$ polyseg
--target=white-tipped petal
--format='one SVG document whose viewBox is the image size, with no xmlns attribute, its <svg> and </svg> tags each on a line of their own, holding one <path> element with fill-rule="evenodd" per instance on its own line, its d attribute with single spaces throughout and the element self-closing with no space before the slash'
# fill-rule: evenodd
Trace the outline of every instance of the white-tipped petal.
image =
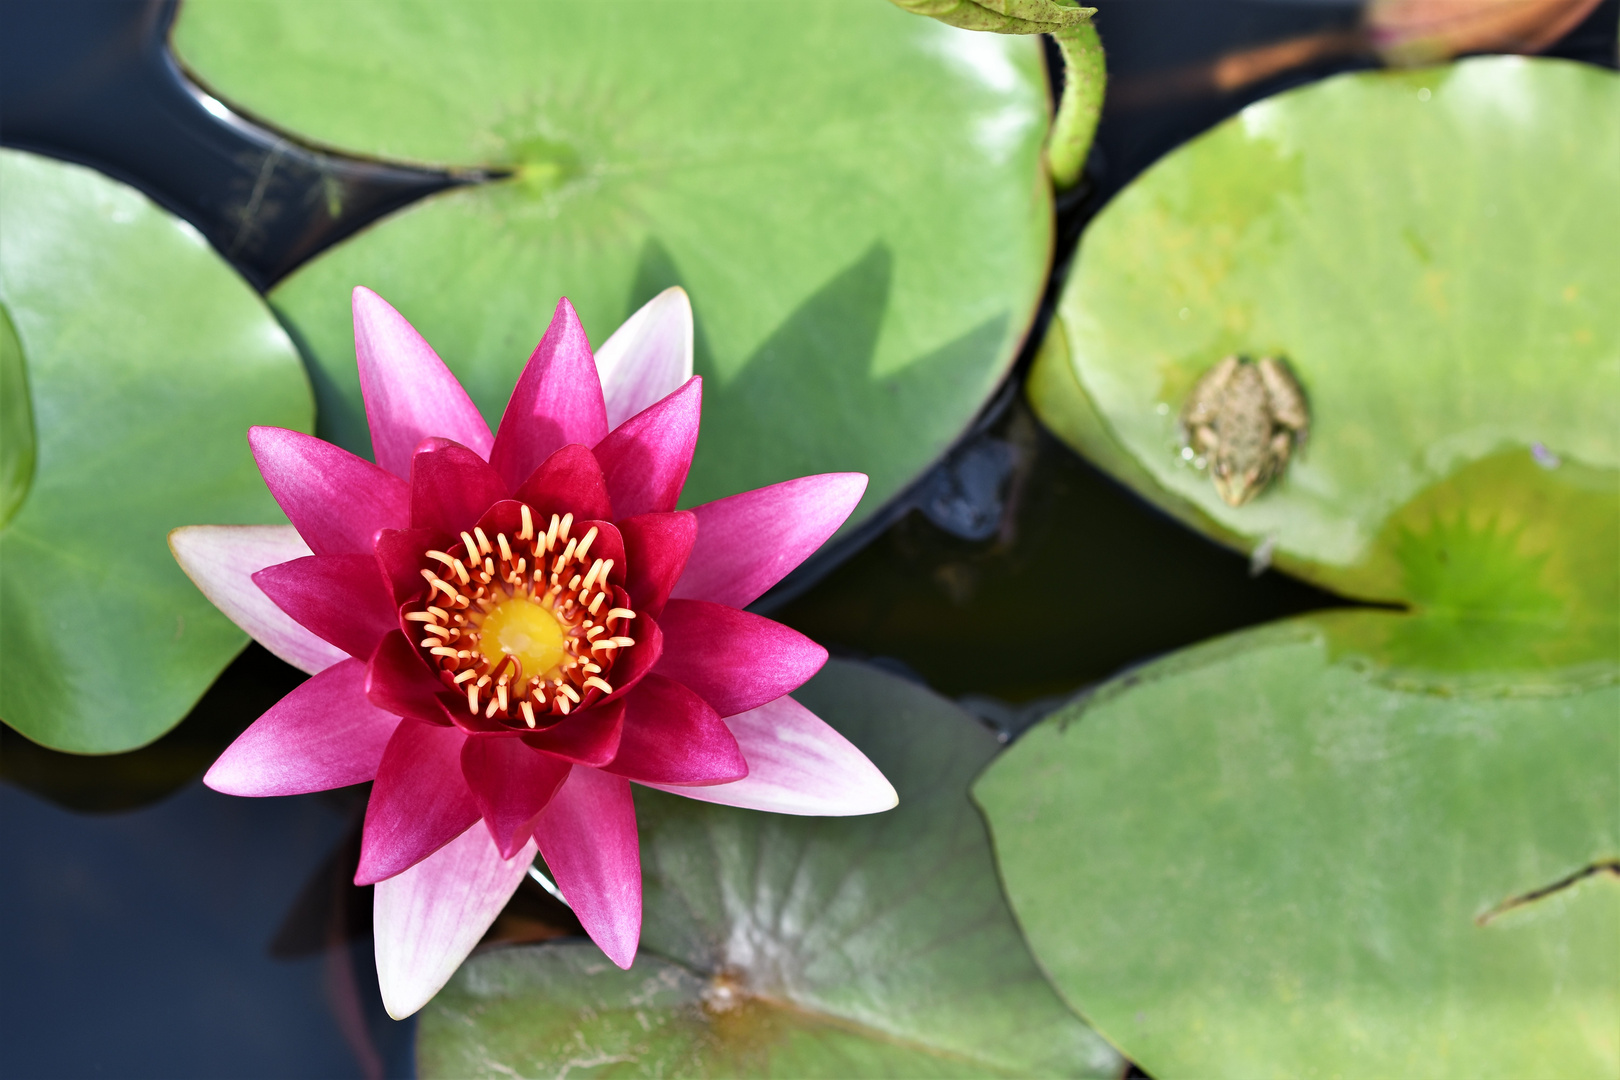
<svg viewBox="0 0 1620 1080">
<path fill-rule="evenodd" d="M 693 317 L 689 299 L 682 287 L 669 287 L 638 310 L 594 352 L 606 406 L 608 426 L 611 430 L 682 386 L 693 375 Z"/>
<path fill-rule="evenodd" d="M 771 812 L 810 816 L 852 816 L 881 812 L 897 806 L 898 796 L 891 784 L 860 750 L 808 709 L 786 695 L 757 708 L 725 718 L 749 765 L 749 776 L 736 782 L 709 786 L 646 785 L 697 800 Z"/>
<path fill-rule="evenodd" d="M 531 839 L 511 860 L 503 860 L 484 822 L 478 821 L 449 844 L 400 874 L 376 883 L 374 898 L 374 929 L 376 964 L 383 1001 L 390 1016 L 401 1020 L 419 1010 L 442 988 L 491 925 L 531 867 L 538 848 Z"/>
<path fill-rule="evenodd" d="M 252 579 L 253 574 L 269 566 L 311 555 L 311 550 L 292 526 L 254 525 L 200 525 L 178 528 L 169 534 L 169 546 L 179 565 L 211 602 L 254 639 L 278 657 L 312 675 L 348 658 L 346 653 L 305 629 L 273 603 Z"/>
</svg>

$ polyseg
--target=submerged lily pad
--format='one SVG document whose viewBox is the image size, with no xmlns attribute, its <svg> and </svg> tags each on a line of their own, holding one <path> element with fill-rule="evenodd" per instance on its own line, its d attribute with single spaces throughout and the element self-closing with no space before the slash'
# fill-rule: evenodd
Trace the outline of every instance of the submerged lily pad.
<svg viewBox="0 0 1620 1080">
<path fill-rule="evenodd" d="M 896 786 L 900 806 L 879 816 L 848 819 L 802 818 L 740 810 L 637 789 L 646 907 L 641 953 L 630 972 L 619 971 L 587 942 L 498 949 L 473 957 L 422 1014 L 417 1054 L 424 1076 L 537 1076 L 590 1067 L 611 1076 L 1114 1076 L 1122 1066 L 1118 1056 L 1064 1006 L 1035 966 L 998 888 L 985 828 L 966 796 L 967 785 L 996 751 L 996 739 L 963 711 L 920 687 L 857 664 L 837 661 L 795 695 L 864 750 Z"/>
<path fill-rule="evenodd" d="M 1031 400 L 1054 430 L 1143 495 L 1203 531 L 1245 550 L 1270 541 L 1277 565 L 1349 595 L 1391 601 L 1421 601 L 1419 583 L 1400 572 L 1404 560 L 1432 557 L 1445 537 L 1392 529 L 1403 508 L 1485 458 L 1534 452 L 1550 477 L 1560 464 L 1614 471 L 1620 464 L 1620 307 L 1611 300 L 1620 269 L 1620 126 L 1620 76 L 1569 62 L 1496 56 L 1416 72 L 1348 74 L 1259 103 L 1161 161 L 1106 208 L 1090 226 L 1031 382 Z M 1230 354 L 1284 357 L 1305 389 L 1311 414 L 1309 439 L 1273 487 L 1242 507 L 1225 505 L 1204 471 L 1182 457 L 1177 418 L 1197 378 Z"/>
<path fill-rule="evenodd" d="M 19 500 L 0 532 L 0 654 L 0 717 L 17 731 L 51 748 L 83 753 L 115 753 L 152 741 L 180 720 L 247 639 L 192 586 L 168 552 L 167 531 L 184 524 L 284 521 L 255 469 L 244 435 L 252 424 L 310 429 L 311 395 L 297 353 L 264 304 L 191 228 L 131 189 L 83 168 L 13 151 L 0 152 L 0 305 L 16 335 L 4 348 L 6 494 Z M 12 463 L 32 455 L 32 481 L 15 482 L 28 471 Z M 31 416 L 32 435 L 25 446 L 18 416 Z"/>
<path fill-rule="evenodd" d="M 1039 156 L 1049 106 L 1038 41 L 962 31 L 868 0 L 803 5 L 695 0 L 679 4 L 362 2 L 301 4 L 192 0 L 182 8 L 173 43 L 184 62 L 221 97 L 308 139 L 367 155 L 506 171 L 506 179 L 440 194 L 383 220 L 298 270 L 270 294 L 314 364 L 323 433 L 361 453 L 368 445 L 352 352 L 348 291 L 358 283 L 377 289 L 424 333 L 493 421 L 560 294 L 570 296 L 595 343 L 661 288 L 682 284 L 697 314 L 697 371 L 705 376 L 704 427 L 686 495 L 689 504 L 807 473 L 857 469 L 873 479 L 857 521 L 918 475 L 961 432 L 1003 376 L 1030 323 L 1043 285 L 1051 241 L 1051 196 Z"/>
<path fill-rule="evenodd" d="M 1345 637 L 1367 643 L 1436 631 L 1426 617 L 1365 610 L 1311 616 L 1218 640 L 1129 674 L 1036 727 L 993 765 L 973 790 L 989 819 L 1008 896 L 1043 968 L 1073 1007 L 1155 1077 L 1613 1077 L 1620 1060 L 1620 687 L 1573 680 L 1532 695 L 1419 693 L 1396 687 L 1339 650 Z"/>
</svg>

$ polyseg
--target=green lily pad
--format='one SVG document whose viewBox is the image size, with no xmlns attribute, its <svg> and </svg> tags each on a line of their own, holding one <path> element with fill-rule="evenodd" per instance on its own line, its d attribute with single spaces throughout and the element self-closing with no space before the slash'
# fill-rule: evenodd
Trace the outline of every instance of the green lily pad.
<svg viewBox="0 0 1620 1080">
<path fill-rule="evenodd" d="M 434 0 L 300 4 L 192 0 L 183 6 L 173 41 L 185 64 L 223 98 L 306 138 L 361 154 L 510 172 L 507 179 L 439 194 L 379 222 L 297 270 L 269 295 L 313 361 L 323 434 L 360 453 L 369 446 L 352 354 L 349 289 L 370 285 L 417 325 L 494 421 L 560 295 L 568 295 L 596 343 L 646 300 L 671 284 L 687 288 L 697 316 L 696 369 L 705 377 L 704 428 L 686 493 L 690 504 L 808 473 L 857 469 L 873 479 L 857 521 L 919 475 L 964 428 L 1006 372 L 1041 296 L 1051 243 L 1051 195 L 1039 156 L 1049 107 L 1038 41 L 958 30 L 871 0 L 831 0 L 813 5 L 727 2 L 442 4 Z"/>
<path fill-rule="evenodd" d="M 988 816 L 1008 897 L 1042 966 L 1072 1006 L 1155 1077 L 1613 1077 L 1620 1063 L 1620 687 L 1573 680 L 1532 695 L 1411 692 L 1341 654 L 1341 640 L 1388 641 L 1431 617 L 1363 610 L 1310 616 L 1218 640 L 1127 675 L 1039 725 L 992 765 L 973 792 Z"/>
<path fill-rule="evenodd" d="M 149 742 L 175 726 L 247 639 L 200 594 L 175 564 L 167 545 L 167 531 L 185 524 L 284 522 L 254 466 L 245 437 L 249 425 L 271 424 L 308 430 L 312 422 L 310 390 L 296 351 L 265 305 L 190 226 L 167 214 L 134 190 L 85 169 L 14 151 L 0 151 L 0 309 L 16 332 L 4 351 L 5 480 L 19 501 L 0 531 L 0 653 L 0 717 L 24 736 L 54 749 L 83 753 L 117 753 Z M 12 463 L 32 456 L 31 484 L 26 470 Z M 29 436 L 15 421 L 32 415 Z"/>
<path fill-rule="evenodd" d="M 1388 601 L 1422 601 L 1419 584 L 1401 571 L 1419 546 L 1431 558 L 1444 534 L 1423 537 L 1391 528 L 1405 507 L 1489 457 L 1535 451 L 1544 464 L 1613 470 L 1620 465 L 1620 307 L 1612 299 L 1620 271 L 1620 126 L 1620 76 L 1562 61 L 1495 56 L 1417 72 L 1349 74 L 1261 102 L 1167 157 L 1112 202 L 1090 226 L 1030 384 L 1031 397 L 1044 422 L 1102 466 L 1187 523 L 1245 551 L 1267 541 L 1281 567 L 1349 595 Z M 1235 509 L 1219 499 L 1207 472 L 1182 457 L 1178 415 L 1197 378 L 1230 354 L 1285 357 L 1308 395 L 1310 438 L 1270 489 Z"/>
<path fill-rule="evenodd" d="M 575 1069 L 608 1076 L 1114 1076 L 1122 1069 L 1119 1057 L 1064 1006 L 1034 965 L 998 887 L 985 828 L 966 796 L 967 785 L 997 750 L 996 740 L 961 709 L 917 686 L 858 664 L 836 661 L 795 695 L 864 750 L 889 778 L 901 796 L 898 808 L 878 816 L 847 819 L 800 818 L 733 809 L 637 789 L 646 907 L 641 953 L 631 971 L 621 973 L 588 943 L 496 949 L 473 957 L 422 1014 L 417 1051 L 423 1076 L 549 1076 Z"/>
</svg>

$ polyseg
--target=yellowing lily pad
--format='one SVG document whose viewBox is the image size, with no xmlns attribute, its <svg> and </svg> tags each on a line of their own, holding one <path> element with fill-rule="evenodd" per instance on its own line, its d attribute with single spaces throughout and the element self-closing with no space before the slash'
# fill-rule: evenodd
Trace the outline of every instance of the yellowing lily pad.
<svg viewBox="0 0 1620 1080">
<path fill-rule="evenodd" d="M 1616 684 L 1543 686 L 1537 695 L 1411 692 L 1338 655 L 1341 638 L 1373 639 L 1426 617 L 1353 610 L 1308 617 L 1217 640 L 1127 675 L 1039 725 L 995 762 L 973 790 L 989 819 L 1008 896 L 1040 962 L 1069 1003 L 1154 1077 L 1605 1077 L 1620 1069 L 1620 692 Z"/>
<path fill-rule="evenodd" d="M 689 504 L 807 473 L 856 469 L 873 477 L 857 521 L 918 475 L 966 426 L 1004 374 L 1032 318 L 1044 281 L 1051 241 L 1051 196 L 1039 157 L 1049 107 L 1038 41 L 966 32 L 869 0 L 817 3 L 440 3 L 435 0 L 302 4 L 193 0 L 183 7 L 173 39 L 180 58 L 221 97 L 302 137 L 357 153 L 445 165 L 506 170 L 506 180 L 446 192 L 391 216 L 316 258 L 270 293 L 313 362 L 323 433 L 360 452 L 368 443 L 353 361 L 348 292 L 363 283 L 387 297 L 433 344 L 492 421 L 560 295 L 571 297 L 594 343 L 665 286 L 684 285 L 697 312 L 697 371 L 705 377 L 704 426 L 686 496 Z"/>
<path fill-rule="evenodd" d="M 795 695 L 854 742 L 884 771 L 899 793 L 899 807 L 880 815 L 844 819 L 804 818 L 740 810 L 637 789 L 646 911 L 640 956 L 628 972 L 618 970 L 588 943 L 495 949 L 472 958 L 422 1014 L 417 1057 L 423 1076 L 537 1076 L 593 1067 L 610 1076 L 975 1077 L 998 1076 L 1117 1076 L 1123 1065 L 1115 1052 L 1064 1006 L 1035 966 L 999 890 L 983 823 L 966 798 L 966 787 L 998 747 L 989 732 L 955 706 L 919 687 L 861 665 L 836 661 Z"/>
<path fill-rule="evenodd" d="M 1426 496 L 1477 463 L 1512 451 L 1540 462 L 1549 480 L 1561 465 L 1612 471 L 1620 467 L 1620 305 L 1613 302 L 1620 261 L 1620 79 L 1613 72 L 1561 61 L 1496 56 L 1415 72 L 1343 75 L 1260 103 L 1167 157 L 1114 200 L 1090 226 L 1031 382 L 1031 398 L 1044 421 L 1098 463 L 1183 520 L 1239 548 L 1271 544 L 1277 565 L 1352 596 L 1420 602 L 1419 585 L 1401 572 L 1400 545 L 1417 536 L 1391 524 Z M 1284 357 L 1305 390 L 1311 415 L 1309 437 L 1280 480 L 1246 505 L 1228 507 L 1196 460 L 1183 457 L 1177 419 L 1195 382 L 1226 355 Z"/>
<path fill-rule="evenodd" d="M 94 754 L 128 750 L 157 738 L 180 720 L 247 639 L 191 585 L 168 552 L 167 531 L 185 524 L 282 521 L 247 451 L 246 430 L 256 423 L 308 429 L 312 423 L 310 390 L 296 351 L 265 305 L 191 227 L 166 213 L 135 191 L 86 169 L 14 151 L 0 152 L 0 354 L 4 384 L 6 519 L 0 527 L 0 718 L 28 738 L 55 749 Z"/>
</svg>

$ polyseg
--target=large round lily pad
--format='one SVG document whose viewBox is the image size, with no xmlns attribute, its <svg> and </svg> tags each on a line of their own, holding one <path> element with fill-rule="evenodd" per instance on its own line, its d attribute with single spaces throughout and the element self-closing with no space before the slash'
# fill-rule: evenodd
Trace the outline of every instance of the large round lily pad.
<svg viewBox="0 0 1620 1080">
<path fill-rule="evenodd" d="M 27 737 L 55 749 L 106 754 L 149 743 L 179 721 L 247 639 L 193 587 L 169 554 L 165 534 L 181 524 L 283 521 L 254 465 L 245 439 L 248 426 L 265 423 L 308 430 L 312 421 L 311 394 L 296 351 L 263 302 L 208 246 L 198 233 L 133 190 L 83 168 L 12 151 L 0 152 L 0 368 L 4 377 L 5 522 L 0 527 L 0 663 L 0 718 Z"/>
<path fill-rule="evenodd" d="M 1620 75 L 1569 62 L 1497 56 L 1414 72 L 1349 74 L 1261 102 L 1162 160 L 1104 210 L 1089 228 L 1031 383 L 1031 400 L 1054 430 L 1153 501 L 1214 536 L 1247 550 L 1271 542 L 1278 565 L 1349 594 L 1384 600 L 1414 600 L 1388 523 L 1421 494 L 1485 459 L 1515 450 L 1543 461 L 1612 470 L 1620 465 L 1620 305 L 1613 301 L 1620 264 Z M 1284 357 L 1304 388 L 1312 415 L 1308 440 L 1273 487 L 1237 508 L 1221 501 L 1207 472 L 1182 456 L 1177 417 L 1198 378 L 1230 354 Z"/>
<path fill-rule="evenodd" d="M 813 3 L 445 3 L 368 0 L 331 4 L 189 0 L 173 35 L 179 57 L 221 97 L 306 138 L 359 153 L 445 165 L 508 170 L 509 179 L 440 194 L 380 222 L 298 270 L 270 294 L 314 363 L 322 431 L 357 452 L 368 445 L 353 359 L 348 295 L 356 283 L 376 289 L 416 324 L 494 421 L 560 294 L 570 296 L 595 343 L 657 291 L 678 283 L 690 292 L 697 318 L 697 371 L 705 377 L 704 428 L 686 495 L 689 504 L 806 473 L 863 470 L 873 481 L 857 520 L 915 477 L 961 432 L 1006 371 L 1033 315 L 1043 284 L 1051 240 L 1051 197 L 1039 156 L 1049 108 L 1038 41 L 961 31 L 871 0 Z"/>
<path fill-rule="evenodd" d="M 1392 685 L 1340 651 L 1342 640 L 1389 640 L 1427 618 L 1384 611 L 1320 614 L 1218 640 L 1128 675 L 1034 729 L 992 766 L 973 791 L 989 818 L 1008 895 L 1039 961 L 1073 1007 L 1155 1077 L 1609 1077 L 1620 1066 L 1620 687 L 1550 680 L 1533 695 L 1412 692 Z"/>
<path fill-rule="evenodd" d="M 924 689 L 864 666 L 836 661 L 795 695 L 861 747 L 897 787 L 899 807 L 878 816 L 848 819 L 799 818 L 733 809 L 644 790 L 636 792 L 647 905 L 641 952 L 632 970 L 622 973 L 587 943 L 497 949 L 473 957 L 422 1014 L 417 1054 L 424 1076 L 550 1076 L 580 1068 L 605 1076 L 1114 1076 L 1122 1066 L 1118 1056 L 1064 1006 L 1037 970 L 1000 892 L 983 823 L 966 797 L 967 785 L 996 751 L 995 739 L 970 716 Z"/>
</svg>

